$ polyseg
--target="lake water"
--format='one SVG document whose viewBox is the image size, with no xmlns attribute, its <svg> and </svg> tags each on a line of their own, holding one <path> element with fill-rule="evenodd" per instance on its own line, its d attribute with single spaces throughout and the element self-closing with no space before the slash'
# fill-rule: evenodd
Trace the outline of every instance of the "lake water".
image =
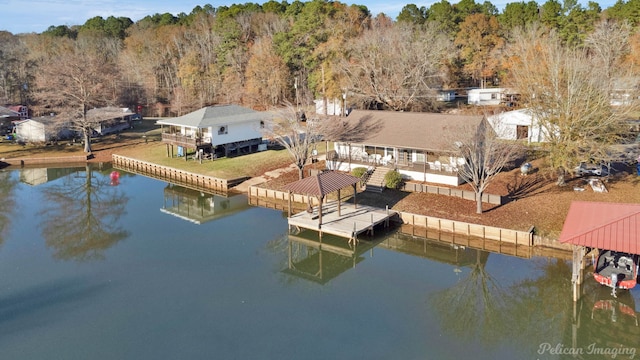
<svg viewBox="0 0 640 360">
<path fill-rule="evenodd" d="M 0 172 L 0 359 L 511 359 L 637 358 L 640 335 L 635 308 L 639 290 L 622 293 L 615 299 L 590 279 L 585 284 L 588 294 L 574 306 L 571 300 L 571 262 L 549 258 L 523 259 L 444 244 L 391 232 L 363 242 L 351 250 L 343 239 L 323 237 L 324 249 L 318 250 L 316 233 L 289 234 L 286 217 L 281 211 L 249 206 L 244 195 L 221 197 L 192 191 L 145 177 L 122 173 L 116 186 L 111 184 L 110 169 L 79 169 L 26 169 Z"/>
</svg>

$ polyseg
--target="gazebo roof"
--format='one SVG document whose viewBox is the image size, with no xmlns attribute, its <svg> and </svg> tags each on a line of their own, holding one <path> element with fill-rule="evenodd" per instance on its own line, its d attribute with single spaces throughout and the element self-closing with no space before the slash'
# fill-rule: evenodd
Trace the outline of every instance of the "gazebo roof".
<svg viewBox="0 0 640 360">
<path fill-rule="evenodd" d="M 616 251 L 634 254 L 640 254 L 640 204 L 609 203 L 603 202 L 587 202 L 575 201 L 572 202 L 559 239 L 560 242 L 589 247 Z"/>
<path fill-rule="evenodd" d="M 356 184 L 361 180 L 357 177 L 344 173 L 333 171 L 326 171 L 314 176 L 305 178 L 289 184 L 284 187 L 285 189 L 297 194 L 310 195 L 321 197 L 346 187 Z"/>
</svg>

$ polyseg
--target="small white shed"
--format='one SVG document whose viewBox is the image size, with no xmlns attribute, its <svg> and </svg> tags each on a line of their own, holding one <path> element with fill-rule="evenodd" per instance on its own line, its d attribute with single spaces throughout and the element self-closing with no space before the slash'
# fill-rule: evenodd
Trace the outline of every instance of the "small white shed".
<svg viewBox="0 0 640 360">
<path fill-rule="evenodd" d="M 487 119 L 500 139 L 515 140 L 525 139 L 529 142 L 542 142 L 546 141 L 541 125 L 532 112 L 528 109 L 518 109 L 520 110 L 509 111 L 490 116 Z"/>
</svg>

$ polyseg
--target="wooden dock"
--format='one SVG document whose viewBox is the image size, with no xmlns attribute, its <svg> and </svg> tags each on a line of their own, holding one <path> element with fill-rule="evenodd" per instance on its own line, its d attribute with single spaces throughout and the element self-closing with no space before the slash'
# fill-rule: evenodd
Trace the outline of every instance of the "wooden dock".
<svg viewBox="0 0 640 360">
<path fill-rule="evenodd" d="M 324 233 L 346 238 L 351 242 L 357 241 L 358 235 L 364 232 L 368 232 L 372 235 L 376 225 L 383 224 L 386 228 L 389 223 L 389 219 L 398 213 L 395 211 L 368 206 L 360 205 L 355 206 L 351 203 L 340 203 L 340 215 L 338 215 L 338 201 L 333 201 L 323 204 L 322 213 L 322 224 L 319 224 L 318 213 L 318 206 L 314 207 L 312 213 L 305 211 L 292 215 L 288 220 L 290 229 L 292 227 L 314 230 L 318 231 L 320 236 Z"/>
</svg>

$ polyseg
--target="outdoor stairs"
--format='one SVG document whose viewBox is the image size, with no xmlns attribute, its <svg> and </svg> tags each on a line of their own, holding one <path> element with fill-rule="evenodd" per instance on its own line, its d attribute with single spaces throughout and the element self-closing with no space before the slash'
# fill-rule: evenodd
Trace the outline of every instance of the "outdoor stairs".
<svg viewBox="0 0 640 360">
<path fill-rule="evenodd" d="M 383 166 L 379 166 L 374 168 L 372 172 L 369 176 L 365 183 L 366 184 L 365 191 L 372 192 L 382 192 L 385 188 L 384 182 L 384 178 L 386 174 L 390 169 Z"/>
</svg>

